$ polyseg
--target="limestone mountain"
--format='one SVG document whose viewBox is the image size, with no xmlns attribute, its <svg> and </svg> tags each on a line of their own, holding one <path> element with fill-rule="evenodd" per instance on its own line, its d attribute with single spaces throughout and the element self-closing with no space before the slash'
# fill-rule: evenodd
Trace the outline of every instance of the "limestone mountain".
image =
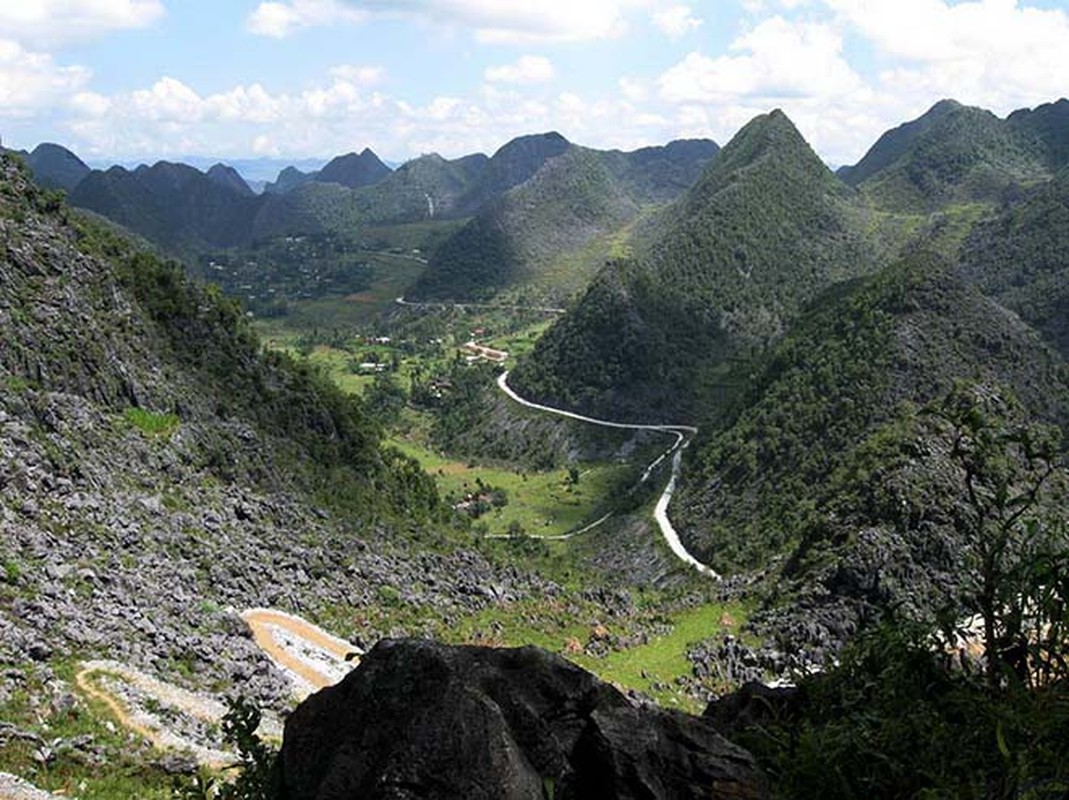
<svg viewBox="0 0 1069 800">
<path fill-rule="evenodd" d="M 821 162 L 785 115 L 778 111 L 754 119 L 725 147 L 688 192 L 658 215 L 634 237 L 634 257 L 606 265 L 574 308 L 545 334 L 531 355 L 515 370 L 515 384 L 534 396 L 585 409 L 642 416 L 704 415 L 730 360 L 776 340 L 801 307 L 830 284 L 874 270 L 879 256 L 864 238 L 865 217 L 851 193 Z"/>
<path fill-rule="evenodd" d="M 511 289 L 542 283 L 541 299 L 560 302 L 589 278 L 590 270 L 578 268 L 544 282 L 545 272 L 563 254 L 577 250 L 597 236 L 622 227 L 637 215 L 639 208 L 602 162 L 600 154 L 572 145 L 564 154 L 551 159 L 528 181 L 504 194 L 438 248 L 428 268 L 407 294 L 415 299 L 488 299 L 507 287 Z"/>
<path fill-rule="evenodd" d="M 961 109 L 962 105 L 955 100 L 946 99 L 940 101 L 919 118 L 905 123 L 883 134 L 856 165 L 841 167 L 836 174 L 851 186 L 857 186 L 878 172 L 890 166 L 900 159 L 904 158 L 913 144 L 928 133 L 940 121 Z"/>
<path fill-rule="evenodd" d="M 523 183 L 533 176 L 549 159 L 562 154 L 569 146 L 568 140 L 555 131 L 517 137 L 504 145 L 492 155 L 473 185 L 457 202 L 458 213 L 463 216 L 475 212 L 510 189 Z"/>
<path fill-rule="evenodd" d="M 187 165 L 160 161 L 151 167 L 143 165 L 132 171 L 118 166 L 90 173 L 69 195 L 73 205 L 89 209 L 146 238 L 169 252 L 185 252 L 242 245 L 249 242 L 252 222 L 258 210 L 260 199 Z"/>
<path fill-rule="evenodd" d="M 282 169 L 274 182 L 270 182 L 265 185 L 264 192 L 270 194 L 283 194 L 303 184 L 313 180 L 315 172 L 303 172 L 294 166 L 289 166 Z"/>
<path fill-rule="evenodd" d="M 254 193 L 242 176 L 232 167 L 221 163 L 217 163 L 208 169 L 206 174 L 208 178 L 223 186 L 229 187 L 238 193 L 244 195 L 252 195 Z"/>
<path fill-rule="evenodd" d="M 257 242 L 279 237 L 333 233 L 354 236 L 359 230 L 363 220 L 355 200 L 353 191 L 339 184 L 308 181 L 283 194 L 264 194 L 259 200 L 247 234 L 247 242 Z"/>
<path fill-rule="evenodd" d="M 473 188 L 486 169 L 490 159 L 482 154 L 475 154 L 449 161 L 436 154 L 429 154 L 406 162 L 376 184 L 357 193 L 356 201 L 365 219 L 373 223 L 393 223 L 455 218 L 464 215 L 459 203 Z"/>
<path fill-rule="evenodd" d="M 637 202 L 663 203 L 673 201 L 693 185 L 698 179 L 707 165 L 719 152 L 719 146 L 711 140 L 705 139 L 674 140 L 666 145 L 641 148 L 632 152 L 608 151 L 602 154 L 602 160 Z"/>
<path fill-rule="evenodd" d="M 62 146 L 51 143 L 38 144 L 25 158 L 36 182 L 44 188 L 71 190 L 92 171 L 77 155 Z"/>
<path fill-rule="evenodd" d="M 959 271 L 965 278 L 1039 330 L 1052 345 L 1069 359 L 1069 169 L 1063 169 L 1053 180 L 1005 203 L 994 217 L 977 225 L 966 239 L 958 255 Z M 1069 135 L 1060 140 L 1069 145 Z"/>
<path fill-rule="evenodd" d="M 335 157 L 316 174 L 314 180 L 323 183 L 336 183 L 354 189 L 375 184 L 387 177 L 391 171 L 370 148 L 365 148 L 360 154 L 352 153 Z"/>
<path fill-rule="evenodd" d="M 1021 109 L 1014 112 L 1007 118 L 1007 124 L 1024 140 L 1031 150 L 1038 153 L 1051 171 L 1057 171 L 1069 164 L 1069 100 L 1062 98 L 1055 102 L 1043 104 L 1033 109 Z"/>
<path fill-rule="evenodd" d="M 884 135 L 856 166 L 839 171 L 844 180 L 858 187 L 882 209 L 929 212 L 951 203 L 998 201 L 1006 190 L 1017 185 L 1029 185 L 1049 179 L 1054 169 L 1064 162 L 1069 132 L 1069 115 L 1062 104 L 1017 112 L 1006 121 L 984 110 L 944 100 L 920 118 Z"/>
<path fill-rule="evenodd" d="M 876 275 L 834 289 L 818 300 L 752 373 L 749 389 L 727 419 L 702 431 L 689 450 L 682 485 L 674 501 L 673 518 L 687 546 L 727 572 L 767 564 L 779 553 L 790 591 L 781 592 L 780 603 L 794 591 L 793 608 L 809 625 L 794 632 L 812 645 L 842 636 L 894 609 L 909 615 L 931 615 L 947 605 L 960 587 L 971 546 L 954 522 L 964 495 L 951 455 L 953 440 L 923 408 L 940 402 L 959 386 L 1001 410 L 1007 427 L 1038 422 L 1063 427 L 1069 422 L 1069 370 L 1063 358 L 1042 343 L 1032 328 L 955 276 L 953 265 L 932 256 L 916 255 Z M 790 625 L 775 623 L 787 639 Z"/>
<path fill-rule="evenodd" d="M 597 151 L 572 145 L 562 154 L 550 159 L 528 180 L 489 204 L 473 220 L 439 248 L 426 271 L 408 293 L 411 297 L 460 300 L 489 299 L 504 290 L 525 292 L 542 303 L 560 304 L 584 288 L 613 245 L 602 238 L 631 224 L 645 205 L 668 202 L 691 186 L 707 163 L 719 150 L 710 140 L 691 140 L 626 153 Z"/>
</svg>

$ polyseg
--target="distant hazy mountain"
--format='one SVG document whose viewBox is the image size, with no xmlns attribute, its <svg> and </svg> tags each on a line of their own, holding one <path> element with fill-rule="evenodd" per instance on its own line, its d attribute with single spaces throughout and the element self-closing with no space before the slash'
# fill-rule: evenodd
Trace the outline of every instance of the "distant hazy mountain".
<svg viewBox="0 0 1069 800">
<path fill-rule="evenodd" d="M 561 303 L 586 285 L 608 253 L 608 246 L 580 254 L 581 250 L 598 237 L 619 230 L 636 218 L 643 204 L 672 200 L 688 188 L 719 149 L 712 141 L 690 141 L 643 149 L 630 153 L 596 151 L 571 145 L 560 155 L 549 159 L 526 181 L 485 206 L 472 221 L 438 249 L 427 270 L 409 293 L 412 298 L 487 299 L 505 289 L 532 287 L 541 302 Z"/>
<path fill-rule="evenodd" d="M 248 184 L 236 170 L 232 167 L 221 163 L 217 163 L 210 168 L 206 174 L 208 178 L 223 186 L 229 187 L 240 194 L 250 195 L 254 193 Z"/>
<path fill-rule="evenodd" d="M 50 143 L 41 143 L 25 157 L 36 182 L 44 188 L 71 190 L 92 170 L 71 151 L 59 145 Z"/>
<path fill-rule="evenodd" d="M 636 415 L 698 415 L 731 358 L 776 340 L 803 304 L 832 283 L 872 271 L 878 263 L 863 234 L 867 224 L 849 189 L 833 176 L 782 112 L 777 111 L 754 119 L 713 159 L 697 183 L 636 236 L 634 258 L 615 262 L 600 272 L 576 307 L 545 334 L 531 355 L 514 371 L 515 382 L 531 394 L 575 407 Z"/>
<path fill-rule="evenodd" d="M 283 194 L 313 180 L 317 173 L 313 172 L 303 172 L 295 167 L 291 166 L 287 166 L 280 171 L 275 181 L 265 184 L 264 192 L 270 194 Z"/>
<path fill-rule="evenodd" d="M 185 252 L 247 244 L 250 240 L 253 220 L 259 208 L 259 199 L 245 186 L 244 191 L 233 186 L 231 180 L 219 181 L 220 171 L 212 178 L 189 165 L 160 162 L 150 167 L 142 166 L 132 171 L 117 166 L 104 172 L 93 171 L 78 184 L 69 196 L 71 203 L 98 213 L 172 252 Z"/>
<path fill-rule="evenodd" d="M 315 181 L 323 183 L 336 183 L 354 189 L 375 184 L 390 174 L 391 170 L 369 149 L 365 148 L 360 154 L 352 153 L 334 158 L 315 175 Z"/>
</svg>

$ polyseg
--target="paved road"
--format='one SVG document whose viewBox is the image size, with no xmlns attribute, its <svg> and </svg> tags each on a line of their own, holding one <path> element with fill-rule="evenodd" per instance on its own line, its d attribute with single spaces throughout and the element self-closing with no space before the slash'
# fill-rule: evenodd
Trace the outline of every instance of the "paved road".
<svg viewBox="0 0 1069 800">
<path fill-rule="evenodd" d="M 689 445 L 689 438 L 698 432 L 696 427 L 686 425 L 626 423 L 595 418 L 529 401 L 516 393 L 507 383 L 508 371 L 501 373 L 497 381 L 498 386 L 508 397 L 525 407 L 599 426 L 618 429 L 655 431 L 674 435 L 676 439 L 672 446 L 647 467 L 641 479 L 644 483 L 667 456 L 672 456 L 671 476 L 655 507 L 655 519 L 668 546 L 680 560 L 696 569 L 701 573 L 717 580 L 721 577 L 715 570 L 693 557 L 683 545 L 667 514 L 668 507 L 676 487 L 681 468 L 682 451 Z"/>
<path fill-rule="evenodd" d="M 462 303 L 428 302 L 408 301 L 402 296 L 395 299 L 396 304 L 408 307 L 429 308 L 465 308 L 518 311 L 530 311 L 551 314 L 565 314 L 565 308 L 541 306 L 501 305 L 496 304 Z"/>
</svg>

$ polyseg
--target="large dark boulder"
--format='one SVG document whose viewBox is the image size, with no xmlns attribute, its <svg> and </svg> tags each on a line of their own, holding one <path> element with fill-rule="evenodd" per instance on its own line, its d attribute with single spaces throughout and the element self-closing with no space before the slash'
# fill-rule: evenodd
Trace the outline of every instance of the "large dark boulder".
<svg viewBox="0 0 1069 800">
<path fill-rule="evenodd" d="M 750 755 L 721 737 L 710 721 L 676 712 L 634 707 L 620 692 L 575 665 L 538 648 L 498 649 L 450 646 L 419 640 L 384 640 L 340 683 L 317 693 L 301 704 L 287 721 L 276 777 L 284 800 L 325 800 L 427 798 L 478 800 L 605 798 L 754 798 L 761 796 L 763 783 Z"/>
</svg>

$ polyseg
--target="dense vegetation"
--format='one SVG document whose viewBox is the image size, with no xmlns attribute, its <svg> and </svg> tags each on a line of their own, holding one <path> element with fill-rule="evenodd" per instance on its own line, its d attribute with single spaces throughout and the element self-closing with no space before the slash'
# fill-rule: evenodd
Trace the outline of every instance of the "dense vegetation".
<svg viewBox="0 0 1069 800">
<path fill-rule="evenodd" d="M 547 267 L 561 254 L 580 248 L 594 236 L 623 226 L 639 212 L 634 202 L 626 195 L 595 152 L 572 146 L 568 151 L 548 162 L 531 180 L 503 195 L 439 248 L 427 271 L 408 293 L 411 298 L 487 300 L 505 287 L 516 287 L 537 278 L 538 269 Z M 562 291 L 577 287 L 584 276 L 579 274 L 563 282 Z"/>
<path fill-rule="evenodd" d="M 831 283 L 873 270 L 877 258 L 862 236 L 864 217 L 851 204 L 849 191 L 827 170 L 781 111 L 751 121 L 721 152 L 690 191 L 656 218 L 637 239 L 635 259 L 611 264 L 599 274 L 574 310 L 548 332 L 531 356 L 515 370 L 516 383 L 532 395 L 584 408 L 646 416 L 656 407 L 660 415 L 705 416 L 725 384 L 726 367 L 732 358 L 748 358 L 751 352 L 777 339 L 803 303 Z"/>
<path fill-rule="evenodd" d="M 971 282 L 1040 331 L 1064 356 L 1069 357 L 1069 171 L 1063 170 L 1054 180 L 1006 203 L 994 218 L 975 227 L 959 253 L 960 272 Z"/>
<path fill-rule="evenodd" d="M 880 208 L 911 212 L 930 212 L 953 202 L 996 201 L 1011 187 L 1033 184 L 1048 179 L 1053 171 L 1065 163 L 1064 138 L 1069 127 L 1068 102 L 1042 107 L 1032 112 L 1022 110 L 1005 121 L 980 108 L 962 106 L 952 101 L 942 101 L 922 117 L 884 135 L 858 165 L 839 171 L 844 180 L 857 187 Z"/>
<path fill-rule="evenodd" d="M 753 373 L 752 382 L 722 425 L 707 428 L 692 447 L 677 517 L 683 523 L 685 541 L 722 568 L 754 567 L 797 543 L 808 531 L 884 525 L 916 526 L 917 518 L 942 506 L 935 474 L 896 475 L 900 458 L 914 447 L 913 411 L 948 391 L 956 378 L 1009 387 L 1037 418 L 1064 424 L 1069 393 L 1069 378 L 1060 359 L 1037 342 L 1034 334 L 952 276 L 950 266 L 931 257 L 916 256 L 873 277 L 832 291 L 818 301 Z"/>
</svg>

